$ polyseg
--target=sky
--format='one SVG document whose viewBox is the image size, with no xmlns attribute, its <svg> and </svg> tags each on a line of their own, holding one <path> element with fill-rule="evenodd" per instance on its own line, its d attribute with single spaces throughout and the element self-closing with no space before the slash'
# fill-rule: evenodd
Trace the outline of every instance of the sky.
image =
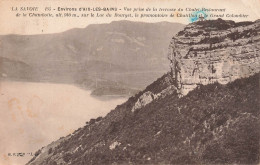
<svg viewBox="0 0 260 165">
<path fill-rule="evenodd" d="M 72 18 L 46 17 L 42 18 L 32 17 L 16 17 L 16 13 L 43 13 L 46 7 L 51 7 L 51 13 L 55 14 L 60 12 L 57 11 L 58 7 L 64 8 L 69 7 L 73 8 L 88 7 L 116 7 L 122 9 L 125 7 L 132 8 L 154 8 L 152 7 L 161 8 L 181 8 L 185 10 L 182 12 L 177 11 L 171 13 L 175 14 L 180 13 L 186 14 L 192 12 L 185 11 L 187 7 L 189 9 L 199 8 L 226 9 L 225 14 L 244 14 L 249 16 L 245 18 L 223 18 L 236 21 L 254 21 L 260 18 L 260 0 L 72 0 L 74 1 L 68 0 L 0 0 L 0 35 L 13 34 L 18 34 L 27 35 L 38 34 L 59 33 L 74 28 L 85 28 L 87 25 L 92 24 L 108 23 L 112 21 L 125 20 L 147 22 L 162 22 L 160 21 L 177 22 L 185 24 L 191 23 L 187 17 L 155 18 L 113 18 L 115 17 L 107 18 L 98 18 L 82 17 Z M 19 11 L 22 7 L 38 7 L 38 11 L 34 12 L 28 11 Z M 127 14 L 132 13 L 121 10 L 120 13 Z M 139 15 L 143 13 L 142 11 L 138 11 Z M 83 13 L 76 12 L 76 14 L 80 15 Z M 14 11 L 17 6 L 18 11 Z M 164 12 L 156 12 L 160 14 Z M 103 13 L 107 15 L 107 12 Z M 222 14 L 221 12 L 216 14 Z"/>
</svg>

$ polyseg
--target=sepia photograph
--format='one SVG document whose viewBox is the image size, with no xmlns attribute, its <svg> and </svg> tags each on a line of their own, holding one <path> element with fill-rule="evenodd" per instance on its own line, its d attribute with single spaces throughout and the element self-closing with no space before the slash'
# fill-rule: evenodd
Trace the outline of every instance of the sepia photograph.
<svg viewBox="0 0 260 165">
<path fill-rule="evenodd" d="M 207 0 L 109 0 L 105 1 L 85 0 L 1 0 L 0 6 L 0 165 L 132 165 L 219 164 L 241 164 L 260 165 L 260 104 L 259 100 L 260 44 L 260 0 L 254 0 Z"/>
</svg>

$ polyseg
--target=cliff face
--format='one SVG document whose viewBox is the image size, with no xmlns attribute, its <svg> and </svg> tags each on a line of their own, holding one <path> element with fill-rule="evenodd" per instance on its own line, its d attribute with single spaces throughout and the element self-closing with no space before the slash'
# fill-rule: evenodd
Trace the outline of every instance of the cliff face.
<svg viewBox="0 0 260 165">
<path fill-rule="evenodd" d="M 169 48 L 168 59 L 170 59 L 172 76 L 176 79 L 176 85 L 180 94 L 185 95 L 190 91 L 197 87 L 199 83 L 205 85 L 217 82 L 223 84 L 225 84 L 239 78 L 247 77 L 260 71 L 259 65 L 260 57 L 259 59 L 260 39 L 260 21 L 258 20 L 254 22 L 246 22 L 236 23 L 232 21 L 226 21 L 219 19 L 212 21 L 206 21 L 196 22 L 188 25 L 174 37 L 172 39 Z"/>
</svg>

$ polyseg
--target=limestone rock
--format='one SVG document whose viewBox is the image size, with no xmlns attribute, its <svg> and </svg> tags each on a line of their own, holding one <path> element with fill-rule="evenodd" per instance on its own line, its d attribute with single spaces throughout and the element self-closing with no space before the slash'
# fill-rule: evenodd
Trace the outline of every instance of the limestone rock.
<svg viewBox="0 0 260 165">
<path fill-rule="evenodd" d="M 190 91 L 197 87 L 199 83 L 204 85 L 216 82 L 223 84 L 233 81 L 239 78 L 247 77 L 260 71 L 260 60 L 259 56 L 260 42 L 260 21 L 250 22 L 244 22 L 236 23 L 232 21 L 226 21 L 219 19 L 208 21 L 196 22 L 188 25 L 174 37 L 173 37 L 169 47 L 168 59 L 170 60 L 170 64 L 172 75 L 176 80 L 175 84 L 178 90 L 182 95 L 186 95 Z"/>
<path fill-rule="evenodd" d="M 154 94 L 152 92 L 148 91 L 144 93 L 139 97 L 139 98 L 133 107 L 131 111 L 134 112 L 135 110 L 140 108 L 143 107 L 148 104 L 154 100 Z"/>
<path fill-rule="evenodd" d="M 144 93 L 139 97 L 137 101 L 133 107 L 131 111 L 133 112 L 137 109 L 139 109 L 145 106 L 153 101 L 153 100 L 166 97 L 168 95 L 172 94 L 177 90 L 175 86 L 173 85 L 172 85 L 168 86 L 168 87 L 164 89 L 160 92 L 156 94 L 152 93 L 153 92 L 148 91 Z"/>
</svg>

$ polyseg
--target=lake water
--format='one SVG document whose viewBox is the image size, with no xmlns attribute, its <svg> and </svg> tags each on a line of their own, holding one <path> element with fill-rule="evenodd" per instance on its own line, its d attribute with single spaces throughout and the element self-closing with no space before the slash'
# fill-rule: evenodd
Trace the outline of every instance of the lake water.
<svg viewBox="0 0 260 165">
<path fill-rule="evenodd" d="M 91 92 L 84 90 L 72 85 L 41 83 L 15 82 L 9 82 L 5 81 L 0 83 L 0 155 L 1 153 L 0 163 L 5 165 L 24 164 L 32 158 L 29 153 L 33 153 L 42 147 L 58 139 L 71 133 L 78 128 L 84 126 L 87 120 L 100 116 L 104 116 L 118 105 L 126 101 L 126 98 L 101 99 L 95 98 L 90 95 Z M 25 157 L 8 156 L 8 153 L 25 153 Z"/>
</svg>

